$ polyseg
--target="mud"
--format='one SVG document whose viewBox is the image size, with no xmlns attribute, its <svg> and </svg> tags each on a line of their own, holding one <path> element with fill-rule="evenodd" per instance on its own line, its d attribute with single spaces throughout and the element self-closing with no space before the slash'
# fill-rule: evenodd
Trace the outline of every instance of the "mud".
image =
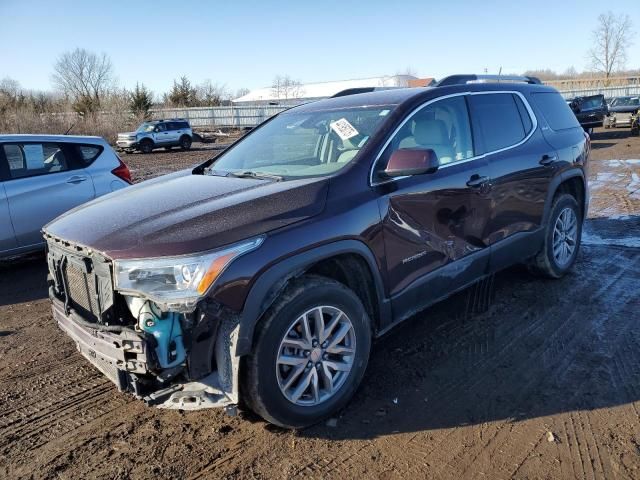
<svg viewBox="0 0 640 480">
<path fill-rule="evenodd" d="M 414 317 L 375 344 L 366 377 L 354 400 L 332 422 L 297 432 L 279 430 L 246 413 L 231 418 L 220 411 L 185 413 L 152 409 L 120 392 L 76 352 L 73 344 L 54 326 L 46 298 L 45 267 L 41 255 L 0 267 L 0 478 L 295 478 L 305 476 L 316 478 L 640 478 L 640 197 L 634 189 L 640 160 L 640 138 L 629 138 L 623 130 L 600 130 L 594 134 L 591 168 L 592 192 L 590 217 L 585 228 L 585 242 L 573 272 L 559 282 L 532 277 L 522 268 L 511 268 Z M 173 152 L 122 156 L 138 179 L 186 167 L 216 154 L 210 148 L 183 153 Z"/>
</svg>

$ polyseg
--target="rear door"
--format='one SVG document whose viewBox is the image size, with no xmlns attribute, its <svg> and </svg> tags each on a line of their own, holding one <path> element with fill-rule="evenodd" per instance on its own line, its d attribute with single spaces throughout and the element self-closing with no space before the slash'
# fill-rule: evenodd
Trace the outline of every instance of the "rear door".
<svg viewBox="0 0 640 480">
<path fill-rule="evenodd" d="M 2 144 L 2 153 L 8 164 L 8 176 L 4 186 L 11 218 L 18 247 L 24 247 L 44 243 L 40 231 L 46 223 L 70 209 L 94 198 L 95 194 L 93 183 L 89 174 L 84 170 L 76 157 L 77 154 L 73 144 L 49 142 L 18 142 Z"/>
<path fill-rule="evenodd" d="M 487 157 L 492 184 L 491 195 L 493 208 L 483 236 L 483 242 L 492 247 L 491 257 L 492 269 L 500 269 L 535 252 L 539 246 L 529 237 L 541 229 L 546 197 L 557 160 L 557 152 L 548 144 L 537 126 L 537 120 L 525 97 L 517 92 L 483 92 L 470 95 L 469 100 L 472 121 L 478 147 Z"/>
<path fill-rule="evenodd" d="M 395 318 L 400 318 L 466 284 L 485 273 L 489 256 L 482 239 L 486 221 L 490 214 L 489 175 L 486 158 L 475 155 L 467 107 L 464 94 L 428 103 L 408 118 L 391 139 L 376 164 L 372 178 L 374 187 L 378 192 L 383 231 L 388 282 Z M 392 153 L 397 149 L 433 149 L 442 164 L 435 173 L 407 177 L 386 181 L 380 175 Z"/>
</svg>

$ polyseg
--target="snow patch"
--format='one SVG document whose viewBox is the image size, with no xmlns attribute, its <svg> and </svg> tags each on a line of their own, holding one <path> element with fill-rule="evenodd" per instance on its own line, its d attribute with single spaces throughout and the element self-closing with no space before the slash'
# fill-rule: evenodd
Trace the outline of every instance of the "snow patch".
<svg viewBox="0 0 640 480">
<path fill-rule="evenodd" d="M 585 245 L 610 246 L 619 246 L 635 248 L 640 248 L 640 237 L 612 238 L 603 238 L 597 235 L 591 233 L 583 232 L 581 239 L 581 243 Z"/>
</svg>

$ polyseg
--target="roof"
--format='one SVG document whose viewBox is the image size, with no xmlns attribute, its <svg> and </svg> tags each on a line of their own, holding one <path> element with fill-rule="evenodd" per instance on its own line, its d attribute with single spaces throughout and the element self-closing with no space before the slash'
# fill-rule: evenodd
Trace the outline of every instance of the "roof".
<svg viewBox="0 0 640 480">
<path fill-rule="evenodd" d="M 351 108 L 371 106 L 395 106 L 412 97 L 431 89 L 427 88 L 399 88 L 401 89 L 379 90 L 370 92 L 348 95 L 320 100 L 314 102 L 301 105 L 288 110 L 296 113 L 332 109 Z"/>
<path fill-rule="evenodd" d="M 0 142 L 34 142 L 38 141 L 45 142 L 49 141 L 54 142 L 70 142 L 103 144 L 105 141 L 102 137 L 96 136 L 63 135 L 37 134 L 12 134 L 8 135 L 0 135 Z"/>
<path fill-rule="evenodd" d="M 451 94 L 468 92 L 497 91 L 521 91 L 558 92 L 554 88 L 545 85 L 510 82 L 488 82 L 484 83 L 477 83 L 429 87 L 404 88 L 375 91 L 324 99 L 294 107 L 284 112 L 298 113 L 337 109 L 373 106 L 396 106 L 411 100 L 421 101 Z"/>
<path fill-rule="evenodd" d="M 233 100 L 233 103 L 265 101 L 275 101 L 295 98 L 302 99 L 315 99 L 319 98 L 330 97 L 339 92 L 350 88 L 373 87 L 377 87 L 406 86 L 408 80 L 416 78 L 409 75 L 394 75 L 392 76 L 386 76 L 357 79 L 312 83 L 296 85 L 289 88 L 287 95 L 279 95 L 277 89 L 271 86 L 254 90 L 243 96 Z M 286 90 L 285 86 L 282 90 Z"/>
</svg>

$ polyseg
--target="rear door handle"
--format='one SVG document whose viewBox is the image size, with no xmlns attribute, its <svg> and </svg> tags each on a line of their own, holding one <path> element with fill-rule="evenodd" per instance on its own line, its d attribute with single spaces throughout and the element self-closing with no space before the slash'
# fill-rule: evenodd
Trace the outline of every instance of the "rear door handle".
<svg viewBox="0 0 640 480">
<path fill-rule="evenodd" d="M 87 180 L 87 178 L 86 176 L 82 176 L 74 175 L 67 180 L 67 183 L 72 184 L 78 184 L 83 182 Z"/>
<path fill-rule="evenodd" d="M 480 176 L 476 174 L 471 177 L 466 183 L 466 185 L 472 188 L 478 188 L 489 182 L 489 177 L 485 176 Z"/>
<path fill-rule="evenodd" d="M 557 155 L 553 154 L 546 154 L 544 155 L 543 155 L 540 161 L 539 160 L 540 165 L 547 166 L 549 166 L 559 159 L 558 158 Z"/>
</svg>

